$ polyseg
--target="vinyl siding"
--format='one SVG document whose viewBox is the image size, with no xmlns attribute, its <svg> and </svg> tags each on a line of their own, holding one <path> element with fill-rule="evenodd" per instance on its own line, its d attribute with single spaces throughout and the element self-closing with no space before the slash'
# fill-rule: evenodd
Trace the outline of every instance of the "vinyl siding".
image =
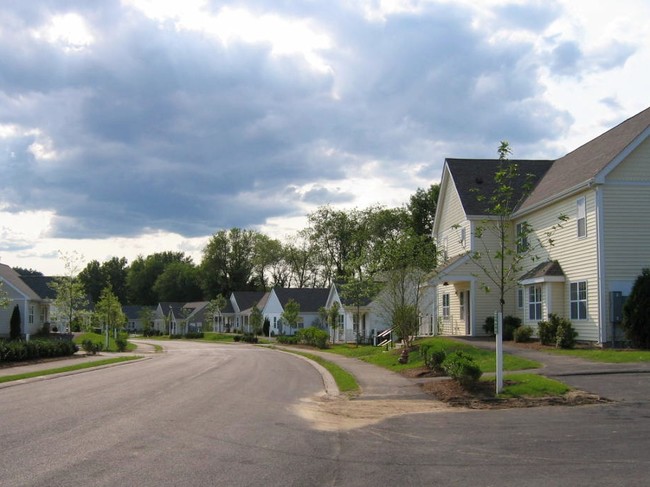
<svg viewBox="0 0 650 487">
<path fill-rule="evenodd" d="M 469 238 L 469 225 L 465 217 L 464 211 L 455 187 L 449 179 L 444 193 L 440 199 L 442 206 L 442 210 L 439 216 L 440 220 L 437 225 L 437 233 L 436 238 L 441 245 L 443 239 L 447 238 L 447 254 L 449 258 L 460 254 L 465 251 L 460 243 L 460 228 L 453 228 L 457 225 L 462 225 L 466 227 L 467 238 Z"/>
<path fill-rule="evenodd" d="M 531 269 L 541 262 L 548 260 L 558 260 L 565 274 L 566 282 L 563 288 L 562 306 L 557 297 L 558 290 L 551 291 L 544 285 L 543 296 L 543 316 L 547 315 L 548 292 L 553 292 L 552 298 L 553 310 L 563 310 L 557 314 L 569 319 L 569 282 L 580 281 L 587 281 L 587 311 L 588 319 L 572 322 L 578 334 L 578 340 L 598 341 L 598 285 L 596 207 L 596 193 L 592 190 L 587 190 L 579 194 L 566 198 L 546 208 L 515 222 L 527 221 L 532 226 L 534 235 L 528 239 L 533 247 L 538 238 L 545 245 L 531 253 L 537 258 L 525 263 L 522 274 Z M 577 200 L 584 195 L 586 199 L 586 238 L 577 238 Z M 551 231 L 552 227 L 561 223 L 558 219 L 560 215 L 565 215 L 569 218 L 552 235 L 554 245 L 549 245 L 545 233 Z M 527 319 L 527 307 L 523 312 Z M 527 290 L 525 303 L 527 305 Z"/>
<path fill-rule="evenodd" d="M 609 173 L 606 179 L 607 182 L 620 181 L 650 182 L 650 137 L 641 144 L 623 161 L 614 169 Z"/>
</svg>

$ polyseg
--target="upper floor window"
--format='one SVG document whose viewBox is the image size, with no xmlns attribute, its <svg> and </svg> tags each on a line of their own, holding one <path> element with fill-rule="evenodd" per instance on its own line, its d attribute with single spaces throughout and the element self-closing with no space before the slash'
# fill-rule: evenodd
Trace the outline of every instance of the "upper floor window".
<svg viewBox="0 0 650 487">
<path fill-rule="evenodd" d="M 516 242 L 517 252 L 520 253 L 527 251 L 529 246 L 528 241 L 528 234 L 530 231 L 527 222 L 523 222 L 516 225 Z"/>
<path fill-rule="evenodd" d="M 570 316 L 571 320 L 583 320 L 587 319 L 587 285 L 586 281 L 578 281 L 570 284 Z"/>
<path fill-rule="evenodd" d="M 529 320 L 534 321 L 538 321 L 542 319 L 542 291 L 540 285 L 534 285 L 529 287 L 528 298 L 529 314 L 528 312 Z"/>
<path fill-rule="evenodd" d="M 582 197 L 577 200 L 577 235 L 579 238 L 586 237 L 586 197 Z"/>
</svg>

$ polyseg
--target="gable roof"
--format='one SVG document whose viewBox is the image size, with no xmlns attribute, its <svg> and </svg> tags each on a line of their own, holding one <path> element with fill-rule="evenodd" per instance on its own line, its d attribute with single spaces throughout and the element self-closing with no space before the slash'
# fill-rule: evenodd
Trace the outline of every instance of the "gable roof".
<svg viewBox="0 0 650 487">
<path fill-rule="evenodd" d="M 569 193 L 573 190 L 589 183 L 614 160 L 629 148 L 633 148 L 641 136 L 647 136 L 650 128 L 650 107 L 597 137 L 561 158 L 556 160 L 543 178 L 521 206 L 521 211 L 537 206 L 554 197 Z"/>
<path fill-rule="evenodd" d="M 504 162 L 497 159 L 466 159 L 446 158 L 445 163 L 461 201 L 466 216 L 490 215 L 489 209 L 490 203 L 487 198 L 482 200 L 477 196 L 481 195 L 492 195 L 498 187 L 494 177 L 499 167 Z M 553 161 L 547 160 L 508 160 L 505 164 L 519 164 L 519 176 L 513 181 L 516 192 L 513 196 L 516 202 L 525 196 L 524 192 L 526 183 L 534 185 L 538 183 L 552 166 Z"/>
<path fill-rule="evenodd" d="M 266 292 L 264 291 L 237 291 L 232 293 L 232 297 L 233 296 L 239 308 L 240 312 L 253 308 L 258 303 L 258 308 L 262 309 L 264 306 L 259 304 L 265 296 Z"/>
<path fill-rule="evenodd" d="M 33 290 L 40 298 L 45 299 L 52 299 L 52 300 L 56 298 L 56 291 L 52 289 L 49 285 L 51 283 L 57 278 L 50 276 L 28 275 L 30 276 L 20 276 L 23 282 Z"/>
<path fill-rule="evenodd" d="M 289 300 L 292 299 L 300 305 L 300 313 L 311 312 L 318 312 L 319 308 L 326 306 L 330 291 L 330 288 L 274 288 L 273 291 L 276 295 L 282 306 L 284 308 Z"/>
<path fill-rule="evenodd" d="M 12 287 L 27 298 L 31 300 L 39 300 L 42 298 L 25 283 L 17 272 L 10 267 L 4 264 L 0 264 L 0 277 L 7 283 L 5 284 Z"/>
<path fill-rule="evenodd" d="M 136 305 L 122 305 L 122 311 L 127 318 L 127 319 L 132 320 L 140 319 L 140 312 L 144 309 L 150 309 L 154 313 L 156 306 Z"/>
</svg>

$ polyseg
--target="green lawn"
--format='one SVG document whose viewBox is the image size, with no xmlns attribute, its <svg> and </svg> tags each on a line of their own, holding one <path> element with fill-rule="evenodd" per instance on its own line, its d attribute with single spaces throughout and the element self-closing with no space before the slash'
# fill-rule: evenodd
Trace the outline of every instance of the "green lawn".
<svg viewBox="0 0 650 487">
<path fill-rule="evenodd" d="M 622 363 L 645 362 L 650 361 L 650 351 L 646 350 L 627 350 L 605 349 L 550 349 L 543 349 L 549 353 L 573 356 L 597 362 L 614 363 Z"/>
<path fill-rule="evenodd" d="M 287 350 L 292 353 L 306 357 L 318 363 L 326 369 L 333 377 L 341 393 L 353 394 L 359 390 L 359 386 L 354 376 L 336 364 L 324 359 L 321 357 L 313 354 L 291 350 Z"/>
<path fill-rule="evenodd" d="M 84 362 L 69 366 L 31 372 L 0 377 L 0 383 L 8 382 L 23 379 L 49 375 L 66 372 L 79 370 L 106 365 L 139 359 L 143 357 L 137 356 L 123 356 L 89 362 Z"/>
<path fill-rule="evenodd" d="M 74 339 L 74 343 L 78 345 L 81 349 L 82 342 L 86 340 L 91 340 L 93 343 L 102 345 L 102 351 L 111 352 L 117 352 L 118 350 L 113 337 L 109 337 L 109 347 L 107 351 L 103 349 L 105 342 L 105 336 L 102 334 L 89 332 L 76 336 Z M 137 347 L 131 343 L 127 343 L 126 351 L 130 352 L 134 351 Z"/>
<path fill-rule="evenodd" d="M 393 350 L 385 351 L 383 347 L 345 345 L 334 345 L 326 351 L 360 359 L 373 364 L 395 371 L 401 371 L 406 369 L 422 367 L 424 363 L 422 358 L 418 352 L 411 352 L 408 364 L 398 364 L 400 350 Z M 471 356 L 484 373 L 495 372 L 496 368 L 495 351 L 486 350 L 460 343 L 450 339 L 439 337 L 417 340 L 416 344 L 429 344 L 436 350 L 444 350 L 448 353 L 461 350 Z M 509 371 L 521 370 L 537 368 L 542 366 L 537 362 L 506 354 L 503 356 L 504 370 Z"/>
<path fill-rule="evenodd" d="M 561 396 L 572 389 L 564 383 L 535 374 L 523 374 L 511 374 L 504 376 L 504 382 L 511 382 L 513 384 L 505 385 L 498 397 L 504 398 Z M 491 382 L 495 382 L 495 377 L 481 379 L 482 381 Z"/>
</svg>

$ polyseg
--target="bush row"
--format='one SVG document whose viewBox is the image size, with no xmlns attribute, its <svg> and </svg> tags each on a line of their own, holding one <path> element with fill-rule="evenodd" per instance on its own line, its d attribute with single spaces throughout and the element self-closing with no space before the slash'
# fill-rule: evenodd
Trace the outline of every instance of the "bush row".
<svg viewBox="0 0 650 487">
<path fill-rule="evenodd" d="M 31 360 L 43 358 L 69 356 L 73 355 L 78 349 L 77 345 L 70 341 L 64 340 L 42 340 L 30 340 L 29 342 L 21 341 L 0 341 L 0 362 L 7 362 Z"/>
<path fill-rule="evenodd" d="M 315 327 L 310 327 L 308 328 L 298 330 L 295 335 L 291 336 L 281 335 L 277 336 L 277 343 L 294 345 L 297 344 L 303 344 L 316 347 L 320 349 L 324 349 L 328 347 L 329 333 L 325 330 Z"/>
<path fill-rule="evenodd" d="M 476 384 L 482 375 L 482 371 L 471 356 L 461 351 L 452 352 L 448 354 L 443 350 L 437 350 L 431 345 L 424 344 L 420 346 L 420 353 L 427 367 L 437 372 L 446 374 L 466 388 L 471 388 Z"/>
</svg>

